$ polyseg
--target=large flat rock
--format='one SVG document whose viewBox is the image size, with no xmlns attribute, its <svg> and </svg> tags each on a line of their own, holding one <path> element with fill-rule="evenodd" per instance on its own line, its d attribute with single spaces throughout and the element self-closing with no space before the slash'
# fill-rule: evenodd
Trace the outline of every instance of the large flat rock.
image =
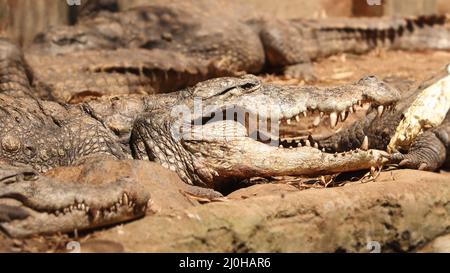
<svg viewBox="0 0 450 273">
<path fill-rule="evenodd" d="M 248 252 L 333 252 L 337 251 L 358 252 L 368 252 L 367 244 L 379 244 L 382 251 L 413 251 L 442 234 L 450 233 L 450 175 L 408 170 L 399 170 L 382 173 L 376 182 L 350 185 L 345 187 L 299 191 L 295 192 L 284 186 L 284 190 L 274 190 L 274 185 L 266 186 L 274 194 L 261 194 L 262 190 L 260 185 L 256 195 L 248 194 L 249 198 L 189 207 L 168 214 L 158 213 L 130 223 L 95 233 L 93 238 L 113 241 L 122 245 L 125 251 L 138 252 Z M 245 190 L 252 194 L 255 189 L 249 188 Z"/>
</svg>

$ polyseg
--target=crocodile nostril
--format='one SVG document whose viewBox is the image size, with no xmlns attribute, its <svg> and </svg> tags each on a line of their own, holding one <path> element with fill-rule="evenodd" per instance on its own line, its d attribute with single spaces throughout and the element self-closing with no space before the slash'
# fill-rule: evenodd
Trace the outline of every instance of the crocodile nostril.
<svg viewBox="0 0 450 273">
<path fill-rule="evenodd" d="M 23 172 L 22 175 L 22 179 L 25 181 L 33 181 L 38 179 L 40 175 L 35 172 L 29 171 L 31 172 Z"/>
<path fill-rule="evenodd" d="M 36 153 L 36 149 L 34 147 L 27 145 L 24 147 L 24 151 L 25 155 L 29 156 L 30 157 L 34 156 Z"/>
</svg>

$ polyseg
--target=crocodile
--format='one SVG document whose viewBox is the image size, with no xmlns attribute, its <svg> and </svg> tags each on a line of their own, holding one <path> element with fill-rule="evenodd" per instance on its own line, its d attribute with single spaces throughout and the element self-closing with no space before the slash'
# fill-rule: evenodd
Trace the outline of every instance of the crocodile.
<svg viewBox="0 0 450 273">
<path fill-rule="evenodd" d="M 380 110 L 384 114 L 380 115 L 378 111 L 370 110 L 365 117 L 357 121 L 345 129 L 333 135 L 314 139 L 311 135 L 308 140 L 320 149 L 328 153 L 345 151 L 363 145 L 369 149 L 389 150 L 388 147 L 393 137 L 398 129 L 398 125 L 404 120 L 405 114 L 423 91 L 442 79 L 448 77 L 449 71 L 447 67 L 435 75 L 418 86 L 414 86 L 404 93 L 402 97 L 396 105 L 387 111 Z M 390 158 L 390 163 L 398 163 L 400 167 L 410 168 L 429 171 L 435 171 L 442 168 L 450 168 L 450 111 L 447 112 L 441 124 L 428 129 L 425 123 L 421 124 L 423 133 L 414 135 L 412 144 L 405 146 L 401 146 L 394 150 Z"/>
<path fill-rule="evenodd" d="M 141 156 L 142 138 L 137 135 L 150 133 L 156 139 L 166 140 L 163 145 L 177 147 L 176 138 L 179 134 L 176 128 L 186 126 L 175 113 L 179 110 L 188 117 L 192 117 L 193 134 L 196 134 L 196 126 L 212 136 L 219 132 L 214 126 L 230 122 L 243 125 L 250 134 L 257 134 L 257 140 L 264 132 L 258 132 L 259 123 L 267 122 L 268 134 L 272 134 L 268 141 L 271 146 L 276 141 L 276 149 L 280 145 L 276 129 L 279 124 L 297 122 L 301 115 L 307 116 L 315 112 L 319 115 L 329 117 L 330 127 L 334 128 L 340 120 L 344 120 L 353 106 L 370 104 L 374 107 L 391 107 L 399 97 L 399 91 L 373 76 L 367 76 L 354 83 L 336 87 L 288 86 L 264 83 L 257 77 L 251 74 L 238 77 L 222 77 L 204 81 L 186 89 L 166 94 L 105 97 L 75 105 L 60 104 L 52 101 L 41 100 L 33 97 L 29 77 L 24 68 L 10 69 L 15 66 L 20 66 L 23 57 L 14 56 L 20 51 L 9 50 L 11 56 L 6 55 L 5 67 L 0 67 L 4 82 L 0 88 L 1 120 L 2 149 L 0 157 L 4 161 L 26 163 L 41 172 L 45 172 L 57 166 L 75 165 L 92 156 L 100 154 L 122 159 Z M 239 115 L 251 115 L 254 121 L 246 117 L 227 117 L 225 121 L 216 123 L 216 118 L 210 116 L 215 111 L 225 111 L 237 110 Z M 28 97 L 5 94 L 2 87 L 14 86 L 17 82 L 24 83 Z M 242 127 L 236 126 L 236 136 L 251 139 L 252 135 L 242 136 Z M 15 47 L 3 39 L 3 47 Z M 189 140 L 181 138 L 183 144 Z M 147 124 L 150 118 L 152 124 Z M 255 123 L 247 125 L 248 121 Z M 213 126 L 209 132 L 208 126 Z M 154 130 L 149 132 L 152 126 Z M 164 165 L 168 162 L 160 162 Z"/>
<path fill-rule="evenodd" d="M 437 15 L 397 18 L 337 18 L 315 19 L 277 19 L 265 14 L 260 14 L 242 5 L 238 6 L 226 1 L 201 1 L 173 1 L 153 4 L 120 12 L 100 11 L 94 8 L 94 16 L 83 16 L 75 26 L 58 26 L 38 35 L 26 55 L 30 64 L 37 72 L 35 83 L 44 94 L 51 94 L 54 100 L 79 102 L 80 94 L 99 96 L 106 94 L 137 93 L 144 92 L 150 93 L 175 91 L 210 78 L 226 76 L 235 76 L 245 73 L 257 74 L 267 72 L 281 73 L 289 77 L 313 79 L 311 61 L 331 55 L 346 52 L 360 54 L 378 47 L 407 50 L 450 49 L 450 29 L 447 16 Z"/>
<path fill-rule="evenodd" d="M 188 184 L 221 190 L 230 182 L 258 176 L 267 177 L 278 175 L 312 175 L 364 169 L 382 165 L 386 160 L 386 153 L 378 150 L 357 149 L 341 154 L 324 153 L 305 142 L 280 139 L 276 129 L 295 122 L 303 122 L 301 116 L 318 115 L 328 119 L 331 127 L 335 127 L 339 121 L 343 121 L 354 107 L 391 108 L 399 98 L 398 90 L 372 76 L 365 77 L 355 83 L 336 87 L 288 86 L 263 83 L 257 76 L 224 77 L 207 80 L 177 92 L 165 94 L 104 97 L 74 105 L 64 104 L 35 98 L 31 84 L 33 69 L 24 64 L 24 58 L 16 47 L 6 40 L 0 40 L 0 80 L 0 169 L 7 174 L 1 176 L 0 201 L 6 198 L 19 202 L 30 210 L 14 210 L 14 204 L 0 204 L 1 226 L 9 229 L 35 227 L 31 232 L 53 232 L 87 228 L 120 222 L 141 216 L 149 197 L 137 184 L 126 179 L 121 179 L 108 186 L 96 185 L 75 185 L 66 181 L 56 181 L 43 175 L 29 175 L 31 169 L 43 173 L 60 166 L 71 166 L 109 158 L 116 160 L 133 159 L 143 159 L 155 161 L 174 171 Z M 109 208 L 122 200 L 124 192 L 138 201 L 140 210 L 116 210 L 111 218 L 95 218 L 91 208 Z M 55 212 L 63 210 L 64 217 L 57 217 Z M 46 219 L 52 222 L 45 227 L 42 223 Z M 80 204 L 80 198 L 86 202 Z M 91 222 L 93 215 L 96 222 Z"/>
<path fill-rule="evenodd" d="M 29 236 L 35 234 L 45 234 L 71 232 L 78 230 L 93 229 L 134 219 L 144 216 L 151 196 L 138 181 L 126 177 L 122 177 L 110 182 L 99 181 L 95 183 L 86 183 L 82 181 L 63 181 L 46 176 L 40 174 L 30 167 L 21 165 L 15 166 L 1 163 L 0 168 L 0 220 L 0 229 L 10 236 L 17 237 Z"/>
</svg>

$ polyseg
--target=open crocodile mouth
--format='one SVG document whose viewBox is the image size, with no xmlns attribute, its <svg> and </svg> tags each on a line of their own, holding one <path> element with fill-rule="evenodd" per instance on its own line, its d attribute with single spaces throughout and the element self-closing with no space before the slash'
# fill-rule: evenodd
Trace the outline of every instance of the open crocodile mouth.
<svg viewBox="0 0 450 273">
<path fill-rule="evenodd" d="M 2 198 L 2 204 L 9 204 L 11 205 L 25 207 L 29 210 L 33 211 L 34 213 L 45 214 L 49 216 L 62 217 L 72 214 L 81 214 L 89 216 L 90 221 L 98 221 L 101 219 L 109 219 L 121 215 L 125 212 L 134 214 L 138 214 L 145 211 L 147 208 L 147 204 L 140 204 L 124 191 L 123 194 L 114 202 L 100 206 L 90 205 L 89 202 L 74 200 L 71 204 L 67 204 L 58 208 L 43 208 L 35 207 L 29 204 L 19 196 Z"/>
<path fill-rule="evenodd" d="M 385 111 L 390 111 L 394 108 L 394 103 L 382 105 L 369 99 L 358 100 L 345 110 L 339 112 L 335 111 L 308 108 L 306 111 L 293 112 L 289 115 L 281 115 L 277 117 L 269 117 L 238 107 L 227 108 L 218 113 L 213 113 L 191 121 L 191 128 L 201 125 L 203 128 L 203 135 L 210 139 L 220 140 L 220 138 L 227 139 L 234 137 L 249 137 L 258 142 L 284 149 L 289 149 L 307 146 L 319 149 L 325 152 L 314 140 L 320 138 L 327 137 L 338 132 L 347 127 L 355 121 L 372 112 L 376 111 L 379 116 L 383 115 Z M 368 150 L 367 144 L 363 143 L 361 149 Z"/>
</svg>

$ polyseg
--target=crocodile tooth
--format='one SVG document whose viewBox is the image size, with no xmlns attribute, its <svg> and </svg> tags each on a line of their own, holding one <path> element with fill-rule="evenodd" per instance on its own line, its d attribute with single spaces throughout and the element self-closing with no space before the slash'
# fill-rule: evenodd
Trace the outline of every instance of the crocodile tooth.
<svg viewBox="0 0 450 273">
<path fill-rule="evenodd" d="M 279 145 L 279 148 L 283 148 L 283 146 L 281 145 Z"/>
<path fill-rule="evenodd" d="M 326 152 L 325 148 L 322 148 L 322 152 Z"/>
<path fill-rule="evenodd" d="M 313 122 L 313 126 L 315 127 L 318 127 L 321 121 L 321 117 L 319 116 L 315 117 L 315 118 Z"/>
<path fill-rule="evenodd" d="M 319 147 L 318 143 L 314 143 L 314 148 L 318 149 Z"/>
<path fill-rule="evenodd" d="M 308 115 L 306 111 L 302 112 L 303 116 L 306 117 L 308 116 L 306 115 Z"/>
<path fill-rule="evenodd" d="M 128 195 L 125 193 L 123 193 L 122 197 L 122 201 L 124 205 L 127 205 L 129 200 Z"/>
<path fill-rule="evenodd" d="M 348 112 L 346 111 L 342 111 L 340 114 L 340 118 L 342 122 L 346 120 L 348 116 Z"/>
<path fill-rule="evenodd" d="M 368 149 L 369 144 L 368 141 L 369 141 L 367 136 L 365 136 L 362 144 L 360 148 L 361 149 L 367 151 Z"/>
<path fill-rule="evenodd" d="M 352 106 L 348 108 L 348 110 L 350 113 L 354 113 L 354 109 L 353 106 Z"/>
<path fill-rule="evenodd" d="M 311 147 L 311 144 L 309 140 L 305 140 L 305 146 Z"/>
<path fill-rule="evenodd" d="M 86 206 L 85 209 L 86 212 L 89 212 L 90 209 L 89 206 Z"/>
<path fill-rule="evenodd" d="M 381 117 L 384 111 L 384 106 L 381 105 L 377 107 L 378 115 L 379 116 Z"/>
<path fill-rule="evenodd" d="M 323 118 L 324 114 L 324 112 L 320 112 L 319 116 L 320 114 L 320 118 Z"/>
<path fill-rule="evenodd" d="M 330 125 L 332 129 L 336 127 L 338 119 L 337 117 L 337 113 L 336 112 L 332 112 L 330 115 Z"/>
<path fill-rule="evenodd" d="M 296 115 L 295 118 L 297 122 L 300 122 L 300 116 L 298 115 Z"/>
<path fill-rule="evenodd" d="M 353 105 L 352 108 L 353 112 L 356 112 L 357 110 L 357 109 L 356 105 Z"/>
<path fill-rule="evenodd" d="M 287 119 L 286 121 L 289 126 L 291 123 L 291 119 Z"/>
</svg>

